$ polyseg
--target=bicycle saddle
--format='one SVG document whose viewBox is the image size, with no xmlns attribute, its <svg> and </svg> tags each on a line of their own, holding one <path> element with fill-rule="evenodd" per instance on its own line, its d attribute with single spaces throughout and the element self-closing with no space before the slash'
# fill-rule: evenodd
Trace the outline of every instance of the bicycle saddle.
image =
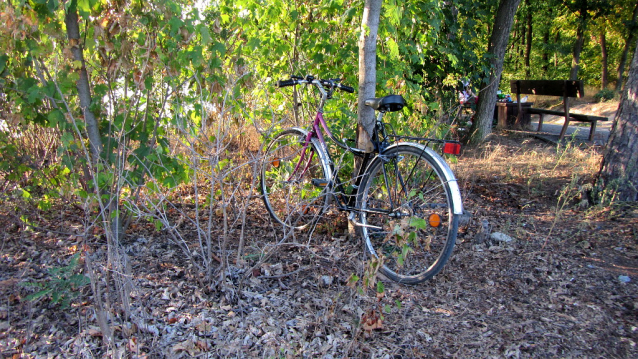
<svg viewBox="0 0 638 359">
<path fill-rule="evenodd" d="M 400 95 L 389 95 L 384 97 L 365 100 L 365 105 L 372 107 L 375 110 L 382 112 L 392 112 L 401 110 L 406 104 L 404 98 Z"/>
</svg>

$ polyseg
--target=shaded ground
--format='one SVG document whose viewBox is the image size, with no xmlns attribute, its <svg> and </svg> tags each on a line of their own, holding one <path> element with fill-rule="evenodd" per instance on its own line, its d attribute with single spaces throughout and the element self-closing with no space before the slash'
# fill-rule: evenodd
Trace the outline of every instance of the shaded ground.
<svg viewBox="0 0 638 359">
<path fill-rule="evenodd" d="M 412 287 L 385 282 L 385 294 L 379 301 L 374 293 L 347 286 L 349 275 L 363 272 L 362 244 L 345 238 L 345 214 L 334 214 L 325 219 L 313 239 L 282 245 L 263 264 L 247 258 L 249 265 L 232 265 L 223 283 L 211 288 L 164 232 L 157 232 L 151 224 L 136 224 L 123 244 L 133 272 L 132 324 L 116 327 L 118 353 L 125 357 L 284 357 L 333 358 L 348 357 L 403 358 L 534 357 L 625 358 L 638 356 L 638 210 L 635 206 L 585 207 L 581 189 L 589 180 L 583 176 L 573 184 L 567 155 L 540 141 L 511 134 L 495 135 L 485 146 L 464 153 L 455 169 L 460 179 L 466 207 L 473 218 L 461 229 L 455 252 L 443 272 L 430 282 Z M 103 357 L 102 333 L 96 323 L 93 301 L 86 286 L 67 310 L 45 298 L 32 302 L 24 298 L 35 291 L 23 284 L 44 281 L 50 267 L 65 265 L 84 242 L 75 233 L 83 217 L 72 208 L 49 212 L 47 231 L 25 231 L 11 218 L 10 203 L 2 207 L 0 277 L 0 355 L 4 357 Z M 273 239 L 273 227 L 257 198 L 248 215 L 249 235 L 248 254 L 258 255 Z M 491 232 L 502 232 L 515 239 L 508 243 L 475 240 L 480 224 L 487 223 Z M 87 243 L 93 257 L 103 256 L 105 244 L 98 236 Z M 376 316 L 380 328 L 367 331 L 361 322 Z M 535 167 L 524 161 L 539 161 L 555 153 L 546 167 Z"/>
</svg>

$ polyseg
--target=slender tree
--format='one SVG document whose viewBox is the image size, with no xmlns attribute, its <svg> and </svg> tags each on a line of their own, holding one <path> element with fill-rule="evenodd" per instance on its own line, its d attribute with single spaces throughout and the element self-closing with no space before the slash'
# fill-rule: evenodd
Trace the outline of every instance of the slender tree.
<svg viewBox="0 0 638 359">
<path fill-rule="evenodd" d="M 375 122 L 374 111 L 373 109 L 365 105 L 365 100 L 375 96 L 376 86 L 376 47 L 382 0 L 366 0 L 362 20 L 360 37 L 359 42 L 359 74 L 358 107 L 357 146 L 369 152 L 373 151 L 371 140 Z"/>
<path fill-rule="evenodd" d="M 476 115 L 477 121 L 473 122 L 471 142 L 476 143 L 482 142 L 491 132 L 492 121 L 496 100 L 496 94 L 499 84 L 503 67 L 504 57 L 515 14 L 521 0 L 501 0 L 496 14 L 492 33 L 490 39 L 487 53 L 490 59 L 491 69 L 485 88 L 480 92 L 477 106 Z"/>
<path fill-rule="evenodd" d="M 526 0 L 527 10 L 526 27 L 527 25 L 526 35 L 526 39 L 525 62 L 525 78 L 529 80 L 531 72 L 531 67 L 530 63 L 532 50 L 533 30 L 533 21 L 532 10 L 530 0 Z"/>
<path fill-rule="evenodd" d="M 579 15 L 578 17 L 577 24 L 576 41 L 573 48 L 573 52 L 572 65 L 570 75 L 570 80 L 577 80 L 580 66 L 580 58 L 584 44 L 585 40 L 585 34 L 588 16 L 587 5 L 587 0 L 581 0 L 577 2 L 577 11 Z"/>
<path fill-rule="evenodd" d="M 611 132 L 604 155 L 598 179 L 599 187 L 603 189 L 601 200 L 622 201 L 638 201 L 638 50 L 633 57 L 627 81 Z"/>
<path fill-rule="evenodd" d="M 96 116 L 90 108 L 91 102 L 91 91 L 84 57 L 83 48 L 80 36 L 77 2 L 72 0 L 65 14 L 65 23 L 70 47 L 74 60 L 81 64 L 78 70 L 79 74 L 79 79 L 76 83 L 80 102 L 80 107 L 82 111 L 86 125 L 88 140 L 89 138 L 90 150 L 93 157 L 91 163 L 96 164 L 100 157 L 102 150 L 102 143 Z"/>
<path fill-rule="evenodd" d="M 585 48 L 586 34 L 591 21 L 602 17 L 608 15 L 613 5 L 607 0 L 566 0 L 565 3 L 566 7 L 577 15 L 576 41 L 573 46 L 572 53 L 572 65 L 570 73 L 570 79 L 575 80 L 579 79 L 580 61 L 583 50 Z"/>
<path fill-rule="evenodd" d="M 603 25 L 600 30 L 599 41 L 601 49 L 601 90 L 603 90 L 607 87 L 608 81 L 608 55 L 607 46 L 606 31 Z"/>
<path fill-rule="evenodd" d="M 617 73 L 618 73 L 618 79 L 616 85 L 616 91 L 620 92 L 622 88 L 624 74 L 626 63 L 630 49 L 630 47 L 636 40 L 636 33 L 638 30 L 638 0 L 633 12 L 632 20 L 627 24 L 628 32 L 629 32 L 622 54 L 620 60 Z"/>
</svg>

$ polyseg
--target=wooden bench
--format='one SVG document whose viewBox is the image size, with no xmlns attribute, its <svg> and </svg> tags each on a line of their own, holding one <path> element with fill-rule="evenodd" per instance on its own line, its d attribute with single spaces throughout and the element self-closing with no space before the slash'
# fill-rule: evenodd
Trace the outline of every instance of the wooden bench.
<svg viewBox="0 0 638 359">
<path fill-rule="evenodd" d="M 522 111 L 520 103 L 520 94 L 529 94 L 549 96 L 558 96 L 563 98 L 563 111 L 558 111 L 535 108 L 528 108 L 527 112 L 531 114 L 538 114 L 540 117 L 537 131 L 541 131 L 543 123 L 544 116 L 548 115 L 565 116 L 565 121 L 558 140 L 563 138 L 569 125 L 570 121 L 586 122 L 591 124 L 589 137 L 589 141 L 593 141 L 596 129 L 597 121 L 606 121 L 609 119 L 605 117 L 569 113 L 569 98 L 582 97 L 584 96 L 583 82 L 578 80 L 512 80 L 510 83 L 512 93 L 516 93 L 517 102 L 519 105 L 519 118 L 520 120 Z"/>
</svg>

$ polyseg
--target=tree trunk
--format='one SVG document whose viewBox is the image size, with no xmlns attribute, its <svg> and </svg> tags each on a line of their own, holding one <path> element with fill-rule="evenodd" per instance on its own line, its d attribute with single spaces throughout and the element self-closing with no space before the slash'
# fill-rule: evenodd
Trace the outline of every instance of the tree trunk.
<svg viewBox="0 0 638 359">
<path fill-rule="evenodd" d="M 374 149 L 371 140 L 375 122 L 375 117 L 374 110 L 365 104 L 365 99 L 375 98 L 376 82 L 376 45 L 382 0 L 366 0 L 363 14 L 359 44 L 359 74 L 358 107 L 357 147 L 371 153 Z"/>
<path fill-rule="evenodd" d="M 629 27 L 629 34 L 622 54 L 618 68 L 618 79 L 616 85 L 616 92 L 620 92 L 622 89 L 623 79 L 626 63 L 631 45 L 636 41 L 636 32 L 638 16 L 638 1 L 633 13 L 632 21 Z"/>
<path fill-rule="evenodd" d="M 544 75 L 547 77 L 549 74 L 549 64 L 550 66 L 549 53 L 546 47 L 543 50 L 542 59 L 543 63 L 542 67 Z M 543 38 L 544 42 L 545 45 L 549 44 L 550 36 L 550 32 L 548 28 L 544 34 Z"/>
<path fill-rule="evenodd" d="M 532 14 L 532 10 L 528 0 L 526 0 L 528 13 L 527 14 L 527 32 L 526 30 L 527 38 L 526 42 L 525 65 L 525 78 L 530 80 L 531 73 L 531 69 L 530 62 L 532 46 L 532 22 L 533 18 Z"/>
<path fill-rule="evenodd" d="M 547 27 L 544 32 L 543 37 L 543 42 L 544 44 L 542 52 L 542 65 L 543 73 L 545 77 L 549 76 L 550 59 L 550 55 L 548 47 L 550 44 L 550 33 L 551 27 Z M 553 10 L 550 6 L 547 13 L 547 18 L 553 18 Z"/>
<path fill-rule="evenodd" d="M 572 66 L 570 74 L 570 80 L 577 80 L 578 78 L 579 66 L 580 58 L 584 44 L 585 39 L 584 35 L 585 29 L 585 15 L 581 15 L 581 18 L 578 25 L 577 32 L 577 38 L 573 49 L 573 53 Z"/>
<path fill-rule="evenodd" d="M 600 40 L 599 38 L 601 49 L 601 90 L 606 89 L 608 84 L 608 57 L 607 50 L 606 33 L 603 27 L 600 31 Z"/>
<path fill-rule="evenodd" d="M 554 50 L 553 56 L 554 68 L 557 68 L 558 66 L 558 54 L 556 50 Z M 559 45 L 560 43 L 560 31 L 557 31 L 556 34 L 555 38 L 554 45 Z"/>
<path fill-rule="evenodd" d="M 81 66 L 79 70 L 79 79 L 76 84 L 80 101 L 80 106 L 82 110 L 84 117 L 91 155 L 92 155 L 92 163 L 96 164 L 99 159 L 103 147 L 96 117 L 90 109 L 91 101 L 92 103 L 88 74 L 86 69 L 79 29 L 77 8 L 72 6 L 66 11 L 65 20 L 69 42 L 74 60 L 80 62 Z"/>
<path fill-rule="evenodd" d="M 627 81 L 611 132 L 604 155 L 598 179 L 598 188 L 602 190 L 599 198 L 603 203 L 613 201 L 638 201 L 638 50 L 634 54 Z"/>
<path fill-rule="evenodd" d="M 494 110 L 497 97 L 496 94 L 499 86 L 503 65 L 504 57 L 515 14 L 521 0 L 501 0 L 495 18 L 494 25 L 488 48 L 488 55 L 491 55 L 490 61 L 492 66 L 491 72 L 487 81 L 486 87 L 481 90 L 477 106 L 476 115 L 477 120 L 472 124 L 472 130 L 471 143 L 481 143 L 491 132 Z"/>
</svg>

